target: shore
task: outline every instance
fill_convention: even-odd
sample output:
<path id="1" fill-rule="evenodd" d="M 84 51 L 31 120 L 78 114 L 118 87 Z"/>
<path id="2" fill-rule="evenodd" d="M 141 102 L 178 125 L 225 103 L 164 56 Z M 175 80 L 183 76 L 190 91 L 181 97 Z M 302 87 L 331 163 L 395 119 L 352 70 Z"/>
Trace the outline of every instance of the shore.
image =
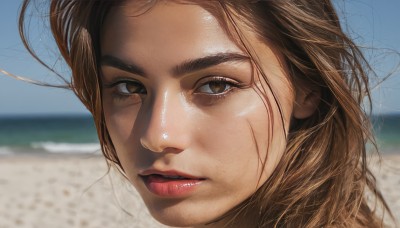
<path id="1" fill-rule="evenodd" d="M 16 156 L 0 156 L 0 228 L 12 228 L 17 227 L 36 228 L 72 228 L 76 227 L 83 228 L 134 227 L 141 228 L 163 227 L 149 215 L 137 193 L 132 190 L 129 185 L 124 182 L 122 177 L 114 171 L 107 174 L 108 169 L 103 157 L 98 155 L 50 155 L 40 156 L 20 155 Z M 129 211 L 131 215 L 127 214 L 124 210 Z"/>
<path id="2" fill-rule="evenodd" d="M 125 182 L 121 176 L 114 171 L 107 174 L 107 166 L 103 158 L 97 155 L 63 155 L 41 156 L 17 155 L 19 156 L 0 156 L 0 228 L 29 227 L 48 228 L 57 227 L 61 228 L 66 227 L 71 228 L 75 227 L 84 228 L 123 227 L 138 228 L 165 227 L 151 218 L 137 193 Z M 377 178 L 377 183 L 396 218 L 400 221 L 400 153 L 384 155 L 380 167 L 375 161 L 371 162 L 373 170 Z"/>

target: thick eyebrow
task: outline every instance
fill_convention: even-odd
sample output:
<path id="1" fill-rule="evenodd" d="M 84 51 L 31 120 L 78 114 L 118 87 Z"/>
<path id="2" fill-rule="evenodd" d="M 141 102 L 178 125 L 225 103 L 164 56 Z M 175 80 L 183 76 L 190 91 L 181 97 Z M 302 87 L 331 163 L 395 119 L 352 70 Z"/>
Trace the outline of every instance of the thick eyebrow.
<path id="1" fill-rule="evenodd" d="M 200 58 L 186 61 L 172 69 L 172 74 L 178 76 L 197 71 L 224 63 L 229 62 L 248 61 L 250 58 L 247 56 L 237 53 L 218 53 L 213 55 L 207 56 Z"/>
<path id="2" fill-rule="evenodd" d="M 191 59 L 184 62 L 172 68 L 171 73 L 175 76 L 180 76 L 188 73 L 197 71 L 214 66 L 224 63 L 229 62 L 235 62 L 248 61 L 250 58 L 247 56 L 237 53 L 218 53 L 216 54 L 207 56 L 196 59 Z M 114 67 L 119 69 L 125 71 L 138 75 L 146 77 L 146 73 L 144 69 L 137 65 L 133 63 L 126 64 L 123 60 L 116 57 L 109 55 L 104 55 L 101 59 L 101 65 L 105 65 Z"/>
<path id="3" fill-rule="evenodd" d="M 146 77 L 146 75 L 145 71 L 141 67 L 131 63 L 132 64 L 128 64 L 126 63 L 122 60 L 116 57 L 109 55 L 103 55 L 101 59 L 101 65 L 111 66 L 119 69 L 125 71 L 129 72 L 133 74 L 144 76 Z"/>

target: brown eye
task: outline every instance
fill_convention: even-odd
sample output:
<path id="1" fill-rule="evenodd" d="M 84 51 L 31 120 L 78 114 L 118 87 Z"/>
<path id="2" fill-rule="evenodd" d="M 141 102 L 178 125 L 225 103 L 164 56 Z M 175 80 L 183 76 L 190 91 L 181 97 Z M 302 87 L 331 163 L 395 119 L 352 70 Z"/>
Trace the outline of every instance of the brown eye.
<path id="1" fill-rule="evenodd" d="M 217 81 L 213 81 L 215 82 L 210 82 L 209 85 L 210 90 L 214 93 L 221 93 L 225 91 L 228 86 L 225 82 Z"/>
<path id="2" fill-rule="evenodd" d="M 232 90 L 232 84 L 223 80 L 214 80 L 216 81 L 211 81 L 202 85 L 203 86 L 199 87 L 197 91 L 201 93 L 210 94 L 220 94 L 229 91 L 231 88 Z"/>
<path id="3" fill-rule="evenodd" d="M 117 91 L 121 94 L 125 95 L 138 94 L 146 94 L 147 92 L 143 85 L 137 82 L 131 81 L 125 81 L 118 83 L 116 86 Z"/>

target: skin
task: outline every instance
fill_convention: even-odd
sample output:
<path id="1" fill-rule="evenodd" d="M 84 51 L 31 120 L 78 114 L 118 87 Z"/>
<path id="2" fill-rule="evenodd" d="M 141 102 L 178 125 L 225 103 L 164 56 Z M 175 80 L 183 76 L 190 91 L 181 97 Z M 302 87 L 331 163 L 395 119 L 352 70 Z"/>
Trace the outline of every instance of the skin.
<path id="1" fill-rule="evenodd" d="M 199 227 L 211 222 L 210 226 L 220 227 L 227 221 L 223 219 L 213 223 L 217 219 L 250 196 L 268 179 L 279 161 L 285 148 L 285 136 L 293 110 L 295 97 L 276 51 L 264 42 L 259 41 L 256 35 L 246 27 L 242 28 L 247 39 L 258 53 L 262 69 L 268 77 L 272 88 L 281 88 L 276 91 L 276 96 L 282 107 L 282 114 L 285 124 L 283 128 L 278 108 L 269 89 L 261 97 L 255 86 L 266 86 L 265 82 L 255 79 L 255 84 L 251 83 L 251 77 L 258 75 L 246 54 L 223 30 L 214 15 L 197 5 L 162 2 L 158 3 L 145 13 L 137 17 L 139 7 L 129 0 L 124 6 L 113 8 L 106 19 L 101 40 L 101 50 L 103 58 L 101 71 L 104 84 L 103 95 L 103 102 L 106 125 L 127 177 L 139 192 L 150 212 L 159 221 L 170 226 L 190 226 Z M 185 197 L 160 197 L 149 192 L 138 173 L 146 169 L 175 170 L 206 179 L 195 190 Z M 176 72 L 175 67 L 203 57 L 234 53 L 243 57 L 208 67 L 182 72 Z M 115 63 L 115 58 L 127 65 L 136 65 L 143 72 L 134 72 Z M 268 112 L 265 104 L 266 100 L 270 102 L 271 106 Z M 263 170 L 263 162 L 267 155 L 267 150 L 269 154 Z M 106 60 L 112 55 L 113 61 Z M 269 118 L 271 113 L 275 118 Z"/>

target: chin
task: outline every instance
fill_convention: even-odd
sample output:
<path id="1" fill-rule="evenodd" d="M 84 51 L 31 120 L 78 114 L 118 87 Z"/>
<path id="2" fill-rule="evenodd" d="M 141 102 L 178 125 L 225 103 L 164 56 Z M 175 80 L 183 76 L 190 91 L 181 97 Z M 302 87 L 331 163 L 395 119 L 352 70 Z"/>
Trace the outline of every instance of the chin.
<path id="1" fill-rule="evenodd" d="M 151 215 L 159 222 L 165 225 L 175 227 L 194 227 L 199 226 L 206 223 L 207 222 L 202 222 L 193 217 L 188 217 L 184 215 L 180 214 L 168 215 L 150 212 Z"/>
<path id="2" fill-rule="evenodd" d="M 188 210 L 171 210 L 171 208 L 166 208 L 160 211 L 153 210 L 149 208 L 150 213 L 154 219 L 155 219 L 159 222 L 165 225 L 175 227 L 202 227 L 202 226 L 215 220 L 217 218 L 211 217 L 208 216 L 207 213 L 201 212 L 188 213 Z"/>

